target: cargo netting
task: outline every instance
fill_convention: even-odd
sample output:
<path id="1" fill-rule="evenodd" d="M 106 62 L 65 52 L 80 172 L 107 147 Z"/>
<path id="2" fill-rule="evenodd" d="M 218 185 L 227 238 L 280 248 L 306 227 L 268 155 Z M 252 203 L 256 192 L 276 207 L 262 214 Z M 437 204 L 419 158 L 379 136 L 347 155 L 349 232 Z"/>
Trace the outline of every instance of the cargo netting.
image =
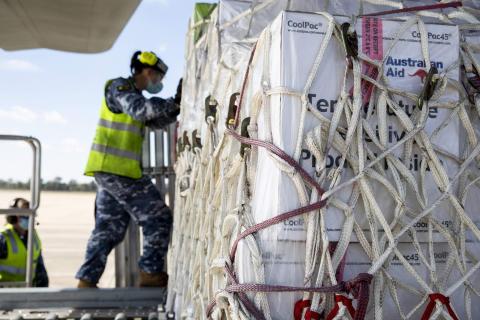
<path id="1" fill-rule="evenodd" d="M 168 258 L 169 287 L 167 306 L 180 319 L 479 319 L 480 315 L 480 1 L 317 1 L 297 0 L 255 1 L 221 0 L 216 7 L 198 4 L 187 35 L 182 103 L 178 130 L 174 227 Z"/>

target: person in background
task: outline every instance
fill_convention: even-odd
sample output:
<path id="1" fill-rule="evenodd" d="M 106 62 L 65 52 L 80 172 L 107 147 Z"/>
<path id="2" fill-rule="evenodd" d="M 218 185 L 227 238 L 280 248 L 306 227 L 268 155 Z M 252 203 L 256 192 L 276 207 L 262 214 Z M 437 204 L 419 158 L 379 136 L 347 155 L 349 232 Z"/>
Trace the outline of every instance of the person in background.
<path id="1" fill-rule="evenodd" d="M 2 282 L 26 282 L 27 247 L 28 231 L 29 217 L 24 216 L 8 215 L 6 218 L 7 223 L 0 233 L 0 287 Z M 40 239 L 36 231 L 34 231 L 33 245 L 33 268 L 34 272 L 33 283 L 33 287 L 48 287 L 49 283 L 49 279 L 42 255 L 42 248 Z M 14 198 L 9 208 L 28 209 L 30 204 L 25 198 Z"/>
<path id="2" fill-rule="evenodd" d="M 157 97 L 145 98 L 142 93 L 145 89 L 150 94 L 158 94 L 163 88 L 163 79 L 169 68 L 154 52 L 136 51 L 130 62 L 131 76 L 127 78 L 122 77 L 107 81 L 104 90 L 104 97 L 100 111 L 100 117 L 85 172 L 86 176 L 94 176 L 98 187 L 95 205 L 95 227 L 88 241 L 85 260 L 76 275 L 79 289 L 95 287 L 104 271 L 108 255 L 114 247 L 122 241 L 131 218 L 143 228 L 143 254 L 139 260 L 140 276 L 140 287 L 165 287 L 168 282 L 168 274 L 163 271 L 165 258 L 167 252 L 172 222 L 172 216 L 170 208 L 166 206 L 162 196 L 152 182 L 151 178 L 143 175 L 141 165 L 142 147 L 145 126 L 160 128 L 174 122 L 180 111 L 181 79 L 175 97 L 164 99 Z"/>

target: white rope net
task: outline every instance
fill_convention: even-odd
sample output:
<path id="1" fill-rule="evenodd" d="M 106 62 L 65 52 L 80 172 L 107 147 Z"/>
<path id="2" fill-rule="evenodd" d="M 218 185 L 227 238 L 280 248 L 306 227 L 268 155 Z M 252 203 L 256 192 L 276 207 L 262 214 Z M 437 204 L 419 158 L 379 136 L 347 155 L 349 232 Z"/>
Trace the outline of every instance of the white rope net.
<path id="1" fill-rule="evenodd" d="M 446 1 L 309 1 L 219 1 L 217 9 L 202 23 L 192 23 L 188 35 L 178 150 L 174 229 L 168 258 L 169 288 L 167 310 L 175 311 L 177 318 L 206 319 L 208 311 L 213 319 L 259 319 L 238 292 L 230 290 L 233 281 L 227 272 L 230 265 L 239 284 L 260 284 L 306 288 L 338 285 L 364 272 L 372 275 L 366 319 L 477 319 L 480 315 L 480 173 L 480 101 L 478 93 L 480 86 L 480 4 L 475 1 L 463 1 L 463 7 L 404 12 L 372 18 L 361 14 L 450 2 Z M 266 292 L 242 288 L 263 319 L 353 319 L 360 302 L 355 292 Z M 232 247 L 242 232 L 279 214 L 317 203 L 326 199 L 325 207 L 280 222 L 242 238 L 232 260 Z M 266 142 L 279 148 L 298 163 L 324 190 L 323 195 L 284 158 L 265 148 L 243 144 L 229 131 L 228 127 L 251 139 Z M 202 28 L 203 37 L 194 42 L 194 31 Z"/>

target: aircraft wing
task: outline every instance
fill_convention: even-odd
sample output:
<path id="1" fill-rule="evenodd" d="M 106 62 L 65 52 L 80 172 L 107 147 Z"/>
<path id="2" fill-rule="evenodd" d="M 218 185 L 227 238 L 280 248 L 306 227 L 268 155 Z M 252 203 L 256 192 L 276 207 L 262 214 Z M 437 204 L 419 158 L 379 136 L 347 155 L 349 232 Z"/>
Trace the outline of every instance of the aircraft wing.
<path id="1" fill-rule="evenodd" d="M 46 48 L 65 51 L 84 53 L 96 53 L 110 49 L 139 4 L 141 0 L 0 0 L 0 48 L 8 51 L 39 48 Z"/>

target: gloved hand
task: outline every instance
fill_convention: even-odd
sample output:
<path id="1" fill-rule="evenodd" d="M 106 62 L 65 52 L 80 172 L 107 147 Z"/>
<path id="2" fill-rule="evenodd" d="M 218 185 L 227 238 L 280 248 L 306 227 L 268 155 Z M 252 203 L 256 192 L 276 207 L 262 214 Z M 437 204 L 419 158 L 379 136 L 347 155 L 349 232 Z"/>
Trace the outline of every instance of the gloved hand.
<path id="1" fill-rule="evenodd" d="M 179 115 L 180 113 L 180 107 L 181 106 L 177 105 L 179 107 L 177 108 L 173 110 L 172 110 L 168 113 L 169 117 L 173 118 Z"/>
<path id="2" fill-rule="evenodd" d="M 174 102 L 178 105 L 182 104 L 181 103 L 182 89 L 183 78 L 181 78 L 177 86 L 176 93 L 174 97 Z"/>
<path id="3" fill-rule="evenodd" d="M 170 103 L 167 112 L 168 117 L 171 118 L 176 118 L 180 113 L 180 104 L 175 101 L 177 95 L 176 94 L 175 98 L 171 98 L 167 100 L 171 102 Z"/>

